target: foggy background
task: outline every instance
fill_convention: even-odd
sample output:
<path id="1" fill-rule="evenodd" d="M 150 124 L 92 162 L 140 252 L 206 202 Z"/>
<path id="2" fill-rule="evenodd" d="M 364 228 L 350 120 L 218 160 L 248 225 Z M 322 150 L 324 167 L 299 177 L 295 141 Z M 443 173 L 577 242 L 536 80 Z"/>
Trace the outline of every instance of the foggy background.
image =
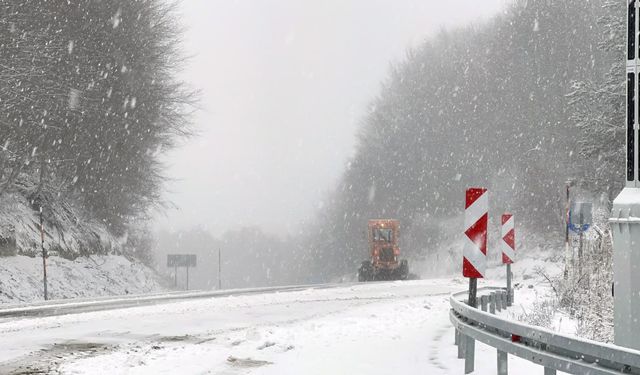
<path id="1" fill-rule="evenodd" d="M 569 179 L 605 213 L 622 183 L 624 132 L 614 125 L 623 123 L 623 69 L 620 44 L 622 9 L 615 0 L 584 4 L 580 1 L 515 0 L 508 2 L 361 2 L 309 4 L 285 3 L 183 3 L 187 50 L 193 57 L 185 73 L 187 81 L 202 90 L 201 110 L 195 116 L 200 135 L 165 156 L 173 181 L 167 199 L 177 205 L 156 220 L 155 255 L 161 270 L 167 253 L 196 253 L 203 261 L 193 274 L 193 286 L 207 288 L 216 285 L 217 251 L 222 251 L 222 287 L 233 287 L 352 280 L 361 261 L 368 257 L 365 224 L 370 218 L 394 218 L 401 221 L 400 248 L 412 271 L 423 277 L 446 276 L 459 268 L 462 203 L 464 188 L 483 185 L 492 193 L 490 216 L 494 222 L 505 210 L 516 215 L 522 243 L 554 247 L 562 239 L 565 183 Z"/>
<path id="2" fill-rule="evenodd" d="M 294 233 L 324 202 L 345 168 L 347 160 L 354 152 L 356 130 L 369 102 L 376 96 L 390 66 L 403 58 L 407 50 L 442 29 L 481 21 L 501 10 L 504 0 L 469 1 L 367 1 L 234 1 L 189 0 L 180 2 L 186 54 L 191 57 L 184 72 L 185 78 L 192 86 L 201 90 L 201 110 L 196 113 L 195 124 L 201 134 L 165 156 L 169 169 L 165 174 L 176 180 L 169 184 L 166 199 L 178 207 L 157 216 L 157 229 L 173 231 L 199 227 L 216 235 L 244 226 L 258 226 L 267 232 L 281 236 Z"/>

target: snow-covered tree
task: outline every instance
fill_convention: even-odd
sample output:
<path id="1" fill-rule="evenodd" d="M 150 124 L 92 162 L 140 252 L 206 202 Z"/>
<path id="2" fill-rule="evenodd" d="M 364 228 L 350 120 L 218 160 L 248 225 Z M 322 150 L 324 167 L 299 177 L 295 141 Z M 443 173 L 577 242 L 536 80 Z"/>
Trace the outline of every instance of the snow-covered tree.
<path id="1" fill-rule="evenodd" d="M 67 201 L 83 208 L 87 215 L 105 224 L 113 234 L 122 235 L 128 223 L 145 216 L 150 208 L 159 203 L 163 179 L 159 156 L 179 138 L 189 133 L 188 113 L 194 97 L 177 77 L 181 59 L 177 44 L 181 34 L 172 4 L 161 0 L 73 0 L 64 2 L 41 0 L 26 1 L 0 0 L 0 195 L 17 192 L 30 198 Z M 51 207 L 53 202 L 38 202 Z"/>
<path id="2" fill-rule="evenodd" d="M 625 10 L 618 1 L 607 0 L 602 7 L 604 13 L 599 19 L 600 39 L 598 47 L 610 57 L 608 61 L 609 69 L 606 73 L 589 80 L 581 80 L 573 82 L 572 91 L 568 94 L 572 111 L 571 119 L 579 133 L 579 153 L 589 162 L 582 178 L 594 191 L 606 191 L 611 199 L 618 193 L 624 183 L 625 169 L 625 100 L 626 92 L 625 69 L 625 35 L 626 31 Z"/>

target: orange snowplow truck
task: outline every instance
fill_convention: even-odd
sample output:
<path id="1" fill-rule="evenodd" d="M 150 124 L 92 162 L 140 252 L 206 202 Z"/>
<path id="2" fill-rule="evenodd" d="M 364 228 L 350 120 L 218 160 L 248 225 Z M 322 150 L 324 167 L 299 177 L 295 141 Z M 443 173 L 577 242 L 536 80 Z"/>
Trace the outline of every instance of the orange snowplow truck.
<path id="1" fill-rule="evenodd" d="M 409 274 L 408 261 L 399 259 L 400 251 L 398 244 L 399 232 L 399 221 L 391 219 L 377 219 L 368 221 L 368 239 L 370 256 L 370 260 L 363 261 L 358 271 L 358 280 L 361 282 L 365 281 L 386 280 L 403 280 L 407 279 Z"/>

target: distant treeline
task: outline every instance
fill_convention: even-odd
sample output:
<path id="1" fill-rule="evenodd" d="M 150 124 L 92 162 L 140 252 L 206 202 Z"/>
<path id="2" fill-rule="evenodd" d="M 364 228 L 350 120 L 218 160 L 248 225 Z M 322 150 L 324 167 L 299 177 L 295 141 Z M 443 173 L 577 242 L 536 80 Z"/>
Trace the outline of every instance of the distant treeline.
<path id="1" fill-rule="evenodd" d="M 144 232 L 136 225 L 160 199 L 163 177 L 159 156 L 188 132 L 188 111 L 194 97 L 176 77 L 181 58 L 177 46 L 181 34 L 172 6 L 161 0 L 122 1 L 118 0 L 24 1 L 0 0 L 0 202 L 0 244 L 17 244 L 13 251 L 32 253 L 31 241 L 14 237 L 31 237 L 36 224 L 29 222 L 41 207 L 45 215 L 49 247 L 70 255 L 108 250 L 114 246 L 130 245 L 138 247 Z"/>
<path id="2" fill-rule="evenodd" d="M 324 277 L 353 273 L 362 258 L 367 256 L 365 229 L 369 218 L 396 218 L 402 220 L 404 251 L 411 256 L 425 256 L 438 245 L 438 219 L 462 214 L 464 189 L 473 185 L 490 188 L 492 217 L 508 210 L 515 214 L 520 224 L 539 234 L 552 234 L 562 229 L 565 183 L 569 178 L 607 201 L 616 195 L 624 180 L 624 37 L 625 5 L 619 1 L 547 0 L 514 1 L 500 14 L 482 25 L 441 32 L 408 52 L 404 61 L 395 64 L 363 119 L 356 152 L 325 209 L 320 214 L 297 261 L 307 264 L 309 278 Z"/>
<path id="3" fill-rule="evenodd" d="M 257 227 L 247 227 L 229 231 L 218 237 L 214 236 L 206 230 L 197 228 L 180 232 L 166 232 L 158 233 L 154 246 L 155 252 L 155 268 L 167 276 L 173 276 L 174 269 L 167 267 L 166 254 L 196 254 L 198 266 L 190 271 L 190 287 L 196 289 L 216 289 L 218 281 L 218 251 L 221 251 L 221 279 L 223 288 L 236 288 L 281 285 L 298 283 L 307 280 L 303 272 L 307 268 L 306 264 L 297 262 L 296 256 L 299 252 L 299 237 L 280 238 L 263 232 Z M 184 288 L 186 283 L 186 270 L 178 269 L 178 288 Z M 319 282 L 321 279 L 311 281 Z"/>

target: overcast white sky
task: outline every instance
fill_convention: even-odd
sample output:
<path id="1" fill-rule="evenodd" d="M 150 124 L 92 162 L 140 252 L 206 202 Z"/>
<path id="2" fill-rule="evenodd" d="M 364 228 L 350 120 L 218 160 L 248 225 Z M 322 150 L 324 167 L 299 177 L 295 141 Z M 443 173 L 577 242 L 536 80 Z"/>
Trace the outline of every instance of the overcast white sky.
<path id="1" fill-rule="evenodd" d="M 202 225 L 216 235 L 243 225 L 257 225 L 269 232 L 283 234 L 294 231 L 304 218 L 311 216 L 338 179 L 354 149 L 356 129 L 368 102 L 377 95 L 380 83 L 386 76 L 390 62 L 401 60 L 407 49 L 441 29 L 483 20 L 501 10 L 507 0 L 316 0 L 183 0 L 181 6 L 183 24 L 186 28 L 185 50 L 192 58 L 186 68 L 186 79 L 202 92 L 201 110 L 195 118 L 200 135 L 167 155 L 168 176 L 176 180 L 169 184 L 167 198 L 177 206 L 157 219 L 158 228 L 176 230 Z"/>

